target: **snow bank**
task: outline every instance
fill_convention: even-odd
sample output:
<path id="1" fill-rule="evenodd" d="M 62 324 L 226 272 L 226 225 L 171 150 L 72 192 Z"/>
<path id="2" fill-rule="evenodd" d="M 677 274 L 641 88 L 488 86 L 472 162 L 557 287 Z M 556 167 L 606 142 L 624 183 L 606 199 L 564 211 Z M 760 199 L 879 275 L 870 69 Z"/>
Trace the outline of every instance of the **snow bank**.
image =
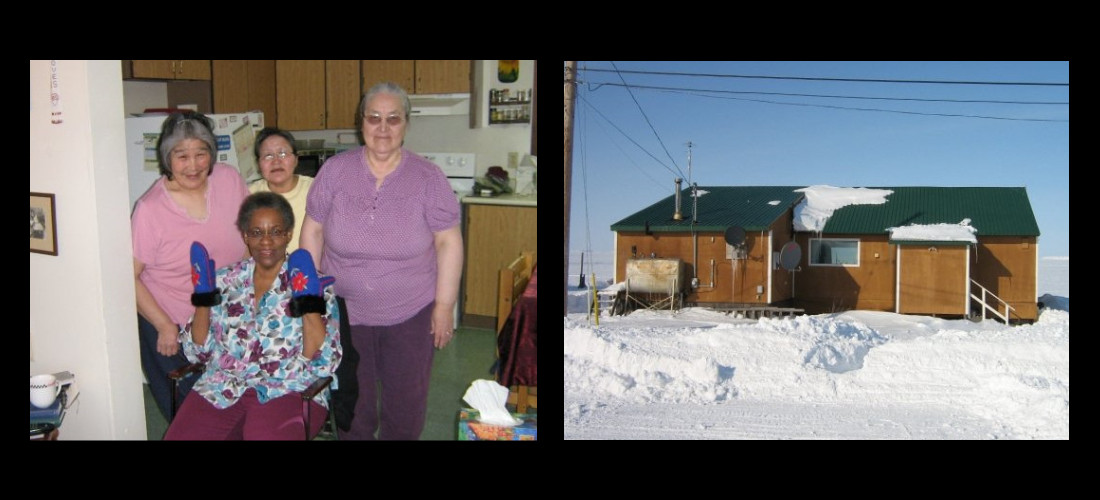
<path id="1" fill-rule="evenodd" d="M 805 197 L 794 209 L 794 225 L 796 231 L 809 231 L 818 232 L 822 231 L 828 219 L 836 210 L 849 205 L 874 204 L 881 204 L 886 203 L 886 195 L 893 194 L 891 190 L 860 188 L 841 188 L 824 185 L 817 185 L 794 190 L 805 193 Z"/>
<path id="2" fill-rule="evenodd" d="M 569 318 L 565 318 L 565 348 L 566 358 L 564 377 L 566 391 L 580 391 L 587 394 L 636 402 L 704 403 L 726 400 L 735 393 L 728 383 L 733 371 L 716 363 L 712 357 L 687 356 L 680 352 L 663 352 L 659 344 L 621 343 L 593 329 L 572 323 Z M 676 337 L 690 335 L 693 329 L 684 328 L 674 332 Z M 650 328 L 650 332 L 665 337 L 664 333 Z"/>
<path id="3" fill-rule="evenodd" d="M 640 311 L 625 317 L 603 317 L 599 329 L 587 324 L 579 314 L 565 317 L 564 377 L 566 437 L 685 438 L 828 438 L 1067 439 L 1069 434 L 1068 311 L 1045 309 L 1036 325 L 1008 326 L 990 320 L 982 323 L 865 311 L 777 319 L 745 320 L 698 308 L 688 308 L 680 312 Z"/>

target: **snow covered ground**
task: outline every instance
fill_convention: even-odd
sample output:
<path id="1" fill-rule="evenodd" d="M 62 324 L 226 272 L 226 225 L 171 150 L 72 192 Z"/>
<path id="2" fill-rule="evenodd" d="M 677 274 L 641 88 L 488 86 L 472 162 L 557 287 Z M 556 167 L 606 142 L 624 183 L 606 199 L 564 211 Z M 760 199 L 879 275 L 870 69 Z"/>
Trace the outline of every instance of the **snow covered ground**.
<path id="1" fill-rule="evenodd" d="M 780 319 L 745 320 L 694 307 L 678 312 L 639 311 L 625 317 L 601 317 L 598 329 L 584 314 L 584 291 L 571 291 L 569 314 L 564 321 L 564 435 L 566 439 L 1069 439 L 1068 257 L 1040 259 L 1040 296 L 1049 305 L 1034 325 L 1010 327 L 989 320 L 982 323 L 864 311 Z"/>

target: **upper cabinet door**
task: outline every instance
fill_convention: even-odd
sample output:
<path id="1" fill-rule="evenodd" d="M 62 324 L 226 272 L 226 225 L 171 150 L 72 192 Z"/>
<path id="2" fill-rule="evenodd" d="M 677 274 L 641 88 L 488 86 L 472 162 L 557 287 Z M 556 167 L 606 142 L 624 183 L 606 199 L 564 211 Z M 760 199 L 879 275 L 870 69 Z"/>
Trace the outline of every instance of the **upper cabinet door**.
<path id="1" fill-rule="evenodd" d="M 161 60 L 132 60 L 132 78 L 139 78 L 162 79 L 175 79 L 175 74 L 174 68 L 177 61 Z"/>
<path id="2" fill-rule="evenodd" d="M 326 103 L 325 96 L 325 60 L 278 60 L 276 64 L 276 90 L 279 127 L 288 130 L 317 130 L 325 128 Z"/>
<path id="3" fill-rule="evenodd" d="M 416 94 L 453 93 L 470 93 L 471 60 L 416 60 Z"/>
<path id="4" fill-rule="evenodd" d="M 372 86 L 380 82 L 389 81 L 401 86 L 408 94 L 415 94 L 414 79 L 414 60 L 362 60 L 362 93 L 366 93 Z"/>
<path id="5" fill-rule="evenodd" d="M 203 80 L 211 80 L 211 60 L 180 60 L 174 62 L 177 64 L 176 75 L 176 79 Z"/>
<path id="6" fill-rule="evenodd" d="M 214 108 L 214 113 L 238 113 L 257 110 L 263 111 L 265 125 L 277 127 L 275 91 L 275 60 L 214 60 L 212 77 Z"/>
<path id="7" fill-rule="evenodd" d="M 248 110 L 261 110 L 264 114 L 265 126 L 278 127 L 276 105 L 275 60 L 248 60 Z"/>
<path id="8" fill-rule="evenodd" d="M 211 80 L 211 60 L 132 60 L 132 73 L 131 78 L 148 79 L 166 79 Z"/>
<path id="9" fill-rule="evenodd" d="M 213 104 L 215 113 L 236 113 L 248 111 L 249 80 L 248 67 L 248 60 L 213 60 Z"/>
<path id="10" fill-rule="evenodd" d="M 326 62 L 326 106 L 327 112 L 326 129 L 351 129 L 355 127 L 355 114 L 359 99 L 360 91 L 360 61 L 356 60 L 346 61 L 342 60 L 338 61 L 331 60 Z"/>

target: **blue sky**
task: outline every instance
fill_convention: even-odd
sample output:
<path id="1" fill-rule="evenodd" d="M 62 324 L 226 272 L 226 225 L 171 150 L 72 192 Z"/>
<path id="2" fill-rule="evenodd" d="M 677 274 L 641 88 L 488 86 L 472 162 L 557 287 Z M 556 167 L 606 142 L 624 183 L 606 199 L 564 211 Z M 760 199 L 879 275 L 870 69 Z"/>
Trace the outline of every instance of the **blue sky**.
<path id="1" fill-rule="evenodd" d="M 639 109 L 626 88 L 602 83 L 733 91 L 921 99 L 1069 102 L 1069 86 L 954 85 L 696 77 L 628 74 L 584 70 L 613 68 L 611 61 L 580 61 L 574 137 L 570 254 L 591 248 L 595 253 L 613 250 L 611 224 L 673 193 L 677 167 L 684 173 L 686 187 L 688 141 L 692 141 L 692 179 L 700 185 L 826 185 L 849 187 L 876 186 L 1025 186 L 1040 229 L 1040 256 L 1068 256 L 1069 104 L 1045 105 L 878 100 L 672 91 L 631 88 Z M 619 71 L 639 71 L 828 78 L 993 82 L 1069 83 L 1069 62 L 658 62 L 614 61 Z M 1030 121 L 927 115 L 944 114 L 1061 121 Z M 920 114 L 844 109 L 835 107 L 903 111 Z"/>

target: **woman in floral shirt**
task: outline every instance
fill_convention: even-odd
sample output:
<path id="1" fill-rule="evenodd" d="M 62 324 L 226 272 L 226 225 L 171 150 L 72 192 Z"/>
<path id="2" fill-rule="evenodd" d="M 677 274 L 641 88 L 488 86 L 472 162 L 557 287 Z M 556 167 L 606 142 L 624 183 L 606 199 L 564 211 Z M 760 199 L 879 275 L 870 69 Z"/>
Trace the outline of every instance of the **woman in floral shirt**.
<path id="1" fill-rule="evenodd" d="M 323 288 L 324 314 L 307 313 L 296 319 L 289 314 L 292 291 L 288 273 L 286 247 L 293 235 L 294 217 L 290 205 L 282 196 L 272 193 L 258 193 L 247 197 L 241 207 L 237 225 L 253 257 L 217 270 L 215 283 L 224 298 L 213 307 L 200 307 L 181 333 L 182 348 L 189 361 L 205 363 L 206 369 L 181 406 L 164 439 L 301 439 L 304 434 L 303 407 L 299 393 L 319 378 L 333 376 L 342 356 L 339 338 L 339 312 L 331 284 Z M 316 435 L 327 416 L 328 394 L 322 393 L 312 400 L 311 435 Z"/>

